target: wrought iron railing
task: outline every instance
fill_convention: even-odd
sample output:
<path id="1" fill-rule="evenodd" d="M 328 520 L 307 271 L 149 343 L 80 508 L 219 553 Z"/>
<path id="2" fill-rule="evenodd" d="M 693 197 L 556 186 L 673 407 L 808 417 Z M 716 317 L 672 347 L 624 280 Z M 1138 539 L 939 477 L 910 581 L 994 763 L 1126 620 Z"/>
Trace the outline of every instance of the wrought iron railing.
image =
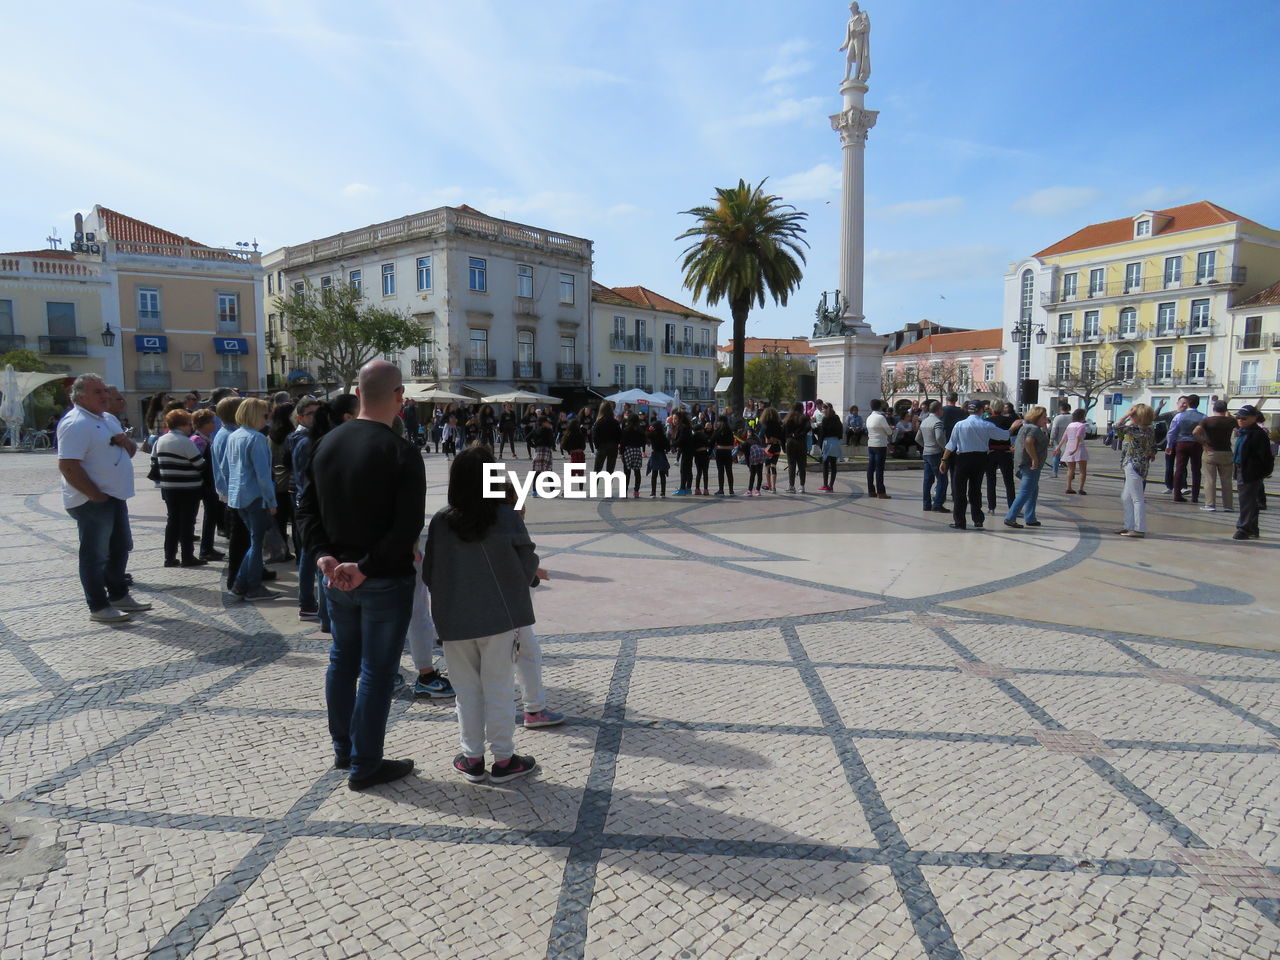
<path id="1" fill-rule="evenodd" d="M 496 376 L 496 360 L 492 359 L 479 359 L 469 358 L 465 360 L 464 368 L 466 376 L 477 378 L 490 378 Z"/>
<path id="2" fill-rule="evenodd" d="M 41 353 L 53 355 L 76 356 L 87 356 L 87 338 L 75 336 L 41 336 L 39 340 Z"/>
<path id="3" fill-rule="evenodd" d="M 583 368 L 581 364 L 573 363 L 556 363 L 556 381 L 577 381 L 583 379 Z"/>
<path id="4" fill-rule="evenodd" d="M 135 388 L 139 390 L 170 390 L 172 386 L 172 376 L 169 370 L 135 370 Z"/>

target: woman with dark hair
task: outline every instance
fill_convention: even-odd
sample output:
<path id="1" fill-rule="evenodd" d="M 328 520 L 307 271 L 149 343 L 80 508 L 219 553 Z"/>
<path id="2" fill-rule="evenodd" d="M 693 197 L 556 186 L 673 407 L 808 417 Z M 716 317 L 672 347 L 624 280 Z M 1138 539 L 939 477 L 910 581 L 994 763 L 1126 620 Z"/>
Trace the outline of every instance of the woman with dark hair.
<path id="1" fill-rule="evenodd" d="M 1013 478 L 1014 468 L 1014 445 L 1017 440 L 1011 436 L 1010 440 L 988 440 L 989 446 L 986 470 L 986 486 L 988 509 L 993 513 L 996 509 L 996 492 L 997 471 L 1002 475 L 1005 488 L 1007 505 L 1011 507 L 1016 497 Z M 1001 405 L 1000 411 L 991 415 L 988 420 L 1008 431 L 1019 418 L 1012 402 L 1006 402 Z M 1030 515 L 1034 520 L 1034 509 Z"/>
<path id="2" fill-rule="evenodd" d="M 614 416 L 614 404 L 608 401 L 602 403 L 592 431 L 595 451 L 593 471 L 597 472 L 604 471 L 612 473 L 616 468 L 618 449 L 621 437 L 621 428 Z"/>
<path id="3" fill-rule="evenodd" d="M 632 498 L 639 498 L 644 458 L 645 436 L 638 417 L 634 412 L 626 416 L 625 424 L 620 432 L 620 446 L 626 479 L 626 486 L 623 490 L 632 490 Z M 634 477 L 634 489 L 631 488 Z"/>
<path id="4" fill-rule="evenodd" d="M 155 442 L 167 429 L 164 422 L 164 418 L 167 406 L 171 399 L 169 394 L 162 392 L 152 396 L 147 404 L 145 409 L 143 427 L 146 432 L 146 448 L 149 452 L 154 446 Z"/>
<path id="5" fill-rule="evenodd" d="M 762 489 L 777 492 L 777 466 L 783 445 L 783 436 L 782 421 L 774 407 L 770 406 L 765 409 L 759 420 L 757 432 L 766 454 L 764 465 L 764 481 Z"/>
<path id="6" fill-rule="evenodd" d="M 336 397 L 315 407 L 311 424 L 305 436 L 294 443 L 292 449 L 292 468 L 296 497 L 299 501 L 309 481 L 308 467 L 317 445 L 326 434 L 358 414 L 358 400 L 353 394 L 341 394 Z M 322 633 L 331 633 L 329 610 L 325 593 L 314 555 L 304 549 L 299 552 L 299 619 L 305 621 L 318 619 Z M 313 589 L 307 591 L 300 587 L 305 578 Z M 314 605 L 309 605 L 309 597 L 314 597 Z"/>
<path id="7" fill-rule="evenodd" d="M 673 432 L 672 445 L 678 452 L 680 460 L 680 478 L 678 487 L 674 494 L 676 496 L 688 496 L 692 494 L 693 468 L 694 429 L 685 410 L 676 410 L 673 414 Z"/>
<path id="8" fill-rule="evenodd" d="M 495 446 L 497 422 L 497 418 L 491 405 L 485 403 L 479 410 L 477 417 L 477 440 L 491 448 Z"/>
<path id="9" fill-rule="evenodd" d="M 294 559 L 288 548 L 290 543 L 289 524 L 293 517 L 292 473 L 289 453 L 286 442 L 295 429 L 293 418 L 294 404 L 290 401 L 273 406 L 268 420 L 267 435 L 271 455 L 272 473 L 276 491 L 277 509 L 274 519 L 278 530 L 286 546 L 285 556 L 278 562 L 288 562 Z"/>
<path id="10" fill-rule="evenodd" d="M 515 435 L 518 422 L 511 403 L 504 403 L 497 424 L 499 440 L 497 455 L 500 458 L 505 450 L 509 445 L 513 459 L 518 459 L 515 448 Z"/>
<path id="11" fill-rule="evenodd" d="M 663 422 L 655 418 L 645 435 L 650 448 L 650 454 L 647 468 L 651 481 L 650 498 L 658 496 L 658 485 L 661 484 L 661 497 L 666 498 L 667 477 L 670 467 L 667 454 L 671 446 Z"/>
<path id="12" fill-rule="evenodd" d="M 711 433 L 714 428 L 713 423 L 707 420 L 694 425 L 692 454 L 694 466 L 694 493 L 698 495 L 709 496 L 709 468 L 711 456 Z"/>
<path id="13" fill-rule="evenodd" d="M 560 441 L 560 449 L 571 463 L 585 463 L 586 438 L 579 421 L 575 419 L 569 422 Z"/>
<path id="14" fill-rule="evenodd" d="M 714 454 L 717 467 L 718 483 L 717 496 L 724 496 L 726 478 L 728 483 L 728 496 L 735 496 L 733 469 L 733 459 L 737 442 L 727 417 L 721 417 L 712 431 L 711 440 L 714 446 Z"/>
<path id="15" fill-rule="evenodd" d="M 834 484 L 837 472 L 843 426 L 832 404 L 826 403 L 823 418 L 816 431 L 821 444 L 820 454 L 823 482 L 820 490 L 827 492 L 834 492 Z"/>
<path id="16" fill-rule="evenodd" d="M 514 673 L 519 629 L 535 623 L 529 587 L 537 575 L 539 562 L 534 545 L 519 514 L 504 501 L 484 496 L 484 467 L 495 460 L 489 447 L 477 446 L 460 451 L 449 472 L 448 505 L 431 519 L 422 564 L 422 578 L 431 593 L 431 614 L 443 645 L 450 678 L 456 692 L 461 751 L 454 759 L 453 768 L 470 782 L 504 783 L 537 769 L 535 758 L 514 753 Z M 493 756 L 492 766 L 486 771 L 485 757 L 486 740 Z"/>
<path id="17" fill-rule="evenodd" d="M 788 462 L 789 493 L 796 493 L 795 479 L 798 470 L 800 483 L 800 492 L 804 494 L 807 470 L 806 442 L 812 429 L 810 418 L 805 414 L 803 406 L 800 402 L 795 402 L 782 425 L 783 435 Z"/>
<path id="18" fill-rule="evenodd" d="M 594 432 L 595 412 L 588 406 L 584 406 L 579 413 L 578 420 L 581 426 L 588 449 L 594 454 L 595 450 L 594 441 Z"/>

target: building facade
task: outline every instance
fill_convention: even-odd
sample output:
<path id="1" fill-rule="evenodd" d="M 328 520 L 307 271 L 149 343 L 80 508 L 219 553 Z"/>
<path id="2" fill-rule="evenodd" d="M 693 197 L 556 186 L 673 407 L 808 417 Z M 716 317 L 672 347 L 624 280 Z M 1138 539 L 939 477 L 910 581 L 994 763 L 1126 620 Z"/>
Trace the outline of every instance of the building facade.
<path id="1" fill-rule="evenodd" d="M 1261 291 L 1233 305 L 1230 310 L 1230 336 L 1231 357 L 1228 367 L 1230 379 L 1227 385 L 1227 395 L 1233 405 L 1252 403 L 1268 415 L 1267 427 L 1274 427 L 1280 414 L 1280 280 Z"/>
<path id="2" fill-rule="evenodd" d="M 1280 273 L 1280 233 L 1211 203 L 1204 201 L 1161 210 L 1144 210 L 1126 218 L 1090 225 L 1013 265 L 1005 277 L 1004 328 L 1015 357 L 1009 380 L 1038 380 L 1041 403 L 1080 383 L 1102 386 L 1104 395 L 1121 394 L 1120 405 L 1099 404 L 1098 415 L 1118 416 L 1135 402 L 1173 401 L 1181 393 L 1222 394 L 1227 390 L 1231 348 L 1230 321 L 1232 303 L 1253 295 Z M 1041 330 L 1047 344 L 1036 343 Z"/>
<path id="3" fill-rule="evenodd" d="M 711 402 L 716 376 L 717 339 L 720 319 L 702 313 L 641 286 L 608 287 L 592 283 L 592 319 L 594 347 L 591 366 L 591 389 L 601 396 L 632 388 L 677 395 L 685 402 Z"/>
<path id="4" fill-rule="evenodd" d="M 804 362 L 811 372 L 816 369 L 817 357 L 817 349 L 811 345 L 806 337 L 772 338 L 745 337 L 744 342 L 744 364 L 757 357 L 780 354 L 796 358 Z M 734 346 L 732 338 L 718 348 L 717 357 L 720 366 L 728 368 L 731 364 Z"/>
<path id="5" fill-rule="evenodd" d="M 1002 328 L 929 335 L 884 355 L 882 362 L 882 396 L 892 404 L 902 400 L 942 399 L 954 392 L 962 402 L 973 398 L 999 402 L 1012 398 L 1012 393 L 1005 379 L 1005 351 Z"/>
<path id="6" fill-rule="evenodd" d="M 544 392 L 582 390 L 591 349 L 590 301 L 592 241 L 491 217 L 464 205 L 443 207 L 279 250 L 265 256 L 263 288 L 267 303 L 266 320 L 272 386 L 338 385 L 312 358 L 300 356 L 280 322 L 277 300 L 309 284 L 319 289 L 341 282 L 359 288 L 368 302 L 412 316 L 423 328 L 420 344 L 388 359 L 399 365 L 406 379 L 435 383 L 451 391 L 477 397 L 519 387 Z"/>

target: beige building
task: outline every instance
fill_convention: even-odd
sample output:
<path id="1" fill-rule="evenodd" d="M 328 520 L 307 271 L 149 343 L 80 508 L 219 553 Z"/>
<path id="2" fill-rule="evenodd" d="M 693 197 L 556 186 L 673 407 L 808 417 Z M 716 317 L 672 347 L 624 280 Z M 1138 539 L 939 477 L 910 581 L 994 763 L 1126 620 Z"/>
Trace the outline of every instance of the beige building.
<path id="1" fill-rule="evenodd" d="M 1254 403 L 1268 416 L 1267 427 L 1274 427 L 1280 414 L 1280 280 L 1252 296 L 1237 303 L 1230 308 L 1230 358 L 1228 367 L 1231 379 L 1227 386 L 1227 395 L 1233 407 L 1245 403 Z"/>

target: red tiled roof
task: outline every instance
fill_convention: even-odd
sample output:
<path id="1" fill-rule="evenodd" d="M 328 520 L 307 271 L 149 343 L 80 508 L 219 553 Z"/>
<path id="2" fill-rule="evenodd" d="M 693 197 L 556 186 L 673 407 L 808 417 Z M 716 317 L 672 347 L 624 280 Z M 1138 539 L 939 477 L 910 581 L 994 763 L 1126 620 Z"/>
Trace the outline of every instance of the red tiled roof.
<path id="1" fill-rule="evenodd" d="M 104 228 L 109 237 L 114 240 L 142 243 L 179 245 L 186 244 L 196 247 L 208 246 L 188 238 L 97 204 L 96 210 L 100 214 Z"/>
<path id="2" fill-rule="evenodd" d="M 593 280 L 591 294 L 593 301 L 612 304 L 622 306 L 634 306 L 633 302 L 623 297 L 611 289 Z"/>
<path id="3" fill-rule="evenodd" d="M 745 337 L 744 342 L 744 354 L 755 354 L 762 353 L 766 347 L 771 354 L 783 350 L 795 355 L 816 355 L 816 349 L 806 339 L 782 338 L 767 338 Z M 732 353 L 735 342 L 731 339 L 721 346 L 719 350 Z"/>
<path id="4" fill-rule="evenodd" d="M 942 334 L 934 334 L 923 338 L 898 350 L 885 354 L 886 357 L 904 356 L 934 353 L 988 351 L 1002 349 L 1004 331 L 1001 327 L 988 329 Z"/>
<path id="5" fill-rule="evenodd" d="M 43 250 L 3 252 L 0 256 L 11 257 L 24 257 L 69 260 L 74 259 L 75 254 L 68 250 L 42 249 Z"/>
<path id="6" fill-rule="evenodd" d="M 1153 230 L 1153 235 L 1164 235 L 1209 226 L 1233 222 L 1239 222 L 1260 227 L 1256 222 L 1227 210 L 1209 201 L 1200 201 L 1154 212 L 1159 216 L 1171 218 L 1163 226 Z M 1106 222 L 1089 225 L 1035 254 L 1036 258 L 1104 246 L 1134 239 L 1134 218 L 1129 217 Z"/>
<path id="7" fill-rule="evenodd" d="M 674 301 L 642 286 L 628 286 L 613 288 L 606 287 L 593 281 L 592 298 L 597 301 L 629 306 L 637 306 L 647 309 L 719 321 L 719 319 Z"/>
<path id="8" fill-rule="evenodd" d="M 1280 280 L 1272 285 L 1241 302 L 1234 304 L 1231 309 L 1235 310 L 1245 307 L 1280 305 Z"/>

